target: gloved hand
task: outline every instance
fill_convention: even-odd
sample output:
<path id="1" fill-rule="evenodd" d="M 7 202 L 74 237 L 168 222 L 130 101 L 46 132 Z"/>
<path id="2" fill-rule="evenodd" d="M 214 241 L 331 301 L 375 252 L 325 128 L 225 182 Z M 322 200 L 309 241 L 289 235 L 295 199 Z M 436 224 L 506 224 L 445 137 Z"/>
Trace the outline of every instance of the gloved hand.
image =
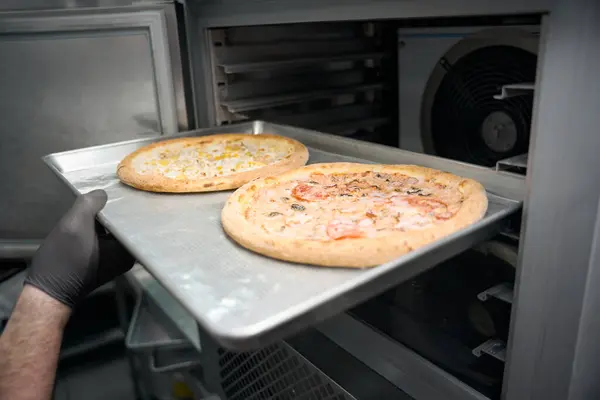
<path id="1" fill-rule="evenodd" d="M 107 193 L 102 190 L 96 190 L 84 195 L 79 196 L 72 207 L 61 219 L 44 241 L 34 256 L 24 283 L 35 286 L 57 300 L 72 308 L 82 298 L 98 287 L 129 270 L 133 266 L 134 258 L 116 240 L 110 237 L 99 235 L 96 231 L 96 215 L 105 205 L 107 201 Z"/>

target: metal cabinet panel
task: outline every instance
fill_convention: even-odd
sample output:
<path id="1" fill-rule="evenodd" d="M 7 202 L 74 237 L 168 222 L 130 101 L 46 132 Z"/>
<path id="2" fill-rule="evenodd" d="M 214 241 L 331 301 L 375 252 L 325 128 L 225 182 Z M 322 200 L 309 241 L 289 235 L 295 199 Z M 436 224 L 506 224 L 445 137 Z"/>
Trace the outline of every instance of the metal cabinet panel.
<path id="1" fill-rule="evenodd" d="M 190 4 L 197 3 L 199 8 L 198 14 L 203 21 L 200 25 L 212 27 L 255 25 L 304 22 L 393 19 L 432 17 L 522 14 L 547 11 L 556 0 L 537 0 L 525 1 L 515 0 L 495 1 L 461 0 L 331 0 L 324 2 L 320 0 L 224 0 L 214 1 L 188 0 Z"/>
<path id="2" fill-rule="evenodd" d="M 0 119 L 0 193 L 0 240 L 42 239 L 72 201 L 72 195 L 45 167 L 39 157 L 53 152 L 129 139 L 153 132 L 171 133 L 187 128 L 181 83 L 181 71 L 173 7 L 169 5 L 142 9 L 134 9 L 45 13 L 0 14 L 0 52 L 3 56 L 0 65 Z"/>
<path id="3" fill-rule="evenodd" d="M 562 0 L 544 21 L 540 59 L 535 98 L 535 111 L 528 165 L 528 195 L 524 205 L 518 272 L 508 357 L 505 375 L 505 398 L 522 400 L 555 399 L 600 399 L 600 381 L 597 376 L 600 365 L 600 343 L 597 338 L 600 327 L 600 263 L 598 256 L 600 241 L 600 158 L 598 154 L 600 147 L 600 114 L 597 109 L 600 102 L 600 48 L 598 40 L 600 36 L 600 3 L 596 0 Z"/>

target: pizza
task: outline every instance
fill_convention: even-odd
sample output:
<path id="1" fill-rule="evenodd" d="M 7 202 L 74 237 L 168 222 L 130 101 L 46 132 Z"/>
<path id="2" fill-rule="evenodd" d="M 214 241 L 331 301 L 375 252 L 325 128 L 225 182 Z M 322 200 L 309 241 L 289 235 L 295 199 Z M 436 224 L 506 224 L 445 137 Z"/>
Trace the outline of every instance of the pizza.
<path id="1" fill-rule="evenodd" d="M 376 165 L 349 163 L 328 163 L 310 165 L 272 177 L 266 177 L 247 183 L 232 194 L 222 211 L 222 225 L 226 233 L 235 241 L 247 249 L 278 259 L 299 263 L 323 266 L 364 268 L 382 264 L 463 228 L 483 218 L 488 204 L 485 189 L 478 182 L 433 169 L 411 165 Z"/>
<path id="2" fill-rule="evenodd" d="M 308 150 L 303 144 L 295 140 L 281 136 L 266 134 L 219 134 L 207 136 L 178 138 L 157 142 L 141 148 L 130 154 L 121 161 L 117 168 L 117 175 L 123 183 L 142 190 L 158 192 L 170 192 L 174 193 L 218 191 L 237 188 L 247 182 L 260 177 L 274 175 L 305 165 L 308 159 Z"/>

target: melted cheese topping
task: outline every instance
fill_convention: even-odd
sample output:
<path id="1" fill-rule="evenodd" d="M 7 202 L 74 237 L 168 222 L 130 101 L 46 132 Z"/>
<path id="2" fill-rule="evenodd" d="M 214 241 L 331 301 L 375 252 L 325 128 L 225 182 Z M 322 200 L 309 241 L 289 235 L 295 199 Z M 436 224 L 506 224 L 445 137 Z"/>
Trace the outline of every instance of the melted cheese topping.
<path id="1" fill-rule="evenodd" d="M 236 140 L 202 144 L 177 143 L 155 148 L 148 152 L 142 153 L 133 159 L 132 164 L 138 174 L 159 174 L 172 179 L 199 179 L 219 177 L 256 169 L 282 160 L 293 151 L 292 147 L 279 141 L 258 139 Z"/>
<path id="2" fill-rule="evenodd" d="M 360 174 L 334 174 L 328 175 L 313 173 L 308 180 L 283 182 L 260 190 L 255 194 L 253 204 L 246 214 L 248 220 L 270 234 L 308 240 L 336 240 L 353 238 L 378 237 L 397 231 L 419 230 L 431 227 L 454 216 L 461 206 L 463 198 L 459 187 L 448 187 L 432 181 L 426 181 L 400 174 L 383 174 L 368 172 Z"/>

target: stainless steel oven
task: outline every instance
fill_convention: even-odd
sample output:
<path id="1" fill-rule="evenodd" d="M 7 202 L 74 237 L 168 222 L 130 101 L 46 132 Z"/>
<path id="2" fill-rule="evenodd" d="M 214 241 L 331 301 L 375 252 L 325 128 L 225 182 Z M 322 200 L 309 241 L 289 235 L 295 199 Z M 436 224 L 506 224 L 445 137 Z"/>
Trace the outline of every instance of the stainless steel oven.
<path id="1" fill-rule="evenodd" d="M 470 236 L 457 247 L 431 248 L 417 262 L 397 265 L 390 285 L 369 285 L 350 301 L 316 305 L 278 332 L 259 330 L 244 347 L 207 325 L 207 303 L 188 300 L 151 259 L 143 259 L 127 277 L 128 287 L 141 297 L 126 340 L 147 393 L 174 399 L 172 387 L 185 383 L 197 398 L 228 399 L 580 399 L 598 397 L 600 389 L 594 376 L 600 348 L 593 339 L 598 325 L 598 292 L 593 283 L 600 268 L 596 258 L 599 181 L 598 89 L 600 5 L 590 0 L 484 3 L 480 2 L 304 1 L 193 1 L 179 2 L 33 2 L 28 8 L 14 1 L 0 7 L 0 45 L 9 56 L 0 68 L 6 95 L 0 107 L 4 122 L 0 137 L 5 193 L 0 221 L 3 253 L 27 257 L 72 196 L 38 159 L 45 154 L 124 140 L 174 134 L 195 128 L 259 130 L 270 123 L 300 128 L 285 128 L 291 136 L 305 129 L 334 135 L 302 135 L 319 151 L 388 162 L 409 160 L 475 172 L 486 179 L 488 191 L 502 190 L 497 203 L 511 209 L 493 222 L 483 234 Z M 49 51 L 49 43 L 62 50 L 60 60 Z M 522 203 L 513 210 L 505 199 Z"/>

